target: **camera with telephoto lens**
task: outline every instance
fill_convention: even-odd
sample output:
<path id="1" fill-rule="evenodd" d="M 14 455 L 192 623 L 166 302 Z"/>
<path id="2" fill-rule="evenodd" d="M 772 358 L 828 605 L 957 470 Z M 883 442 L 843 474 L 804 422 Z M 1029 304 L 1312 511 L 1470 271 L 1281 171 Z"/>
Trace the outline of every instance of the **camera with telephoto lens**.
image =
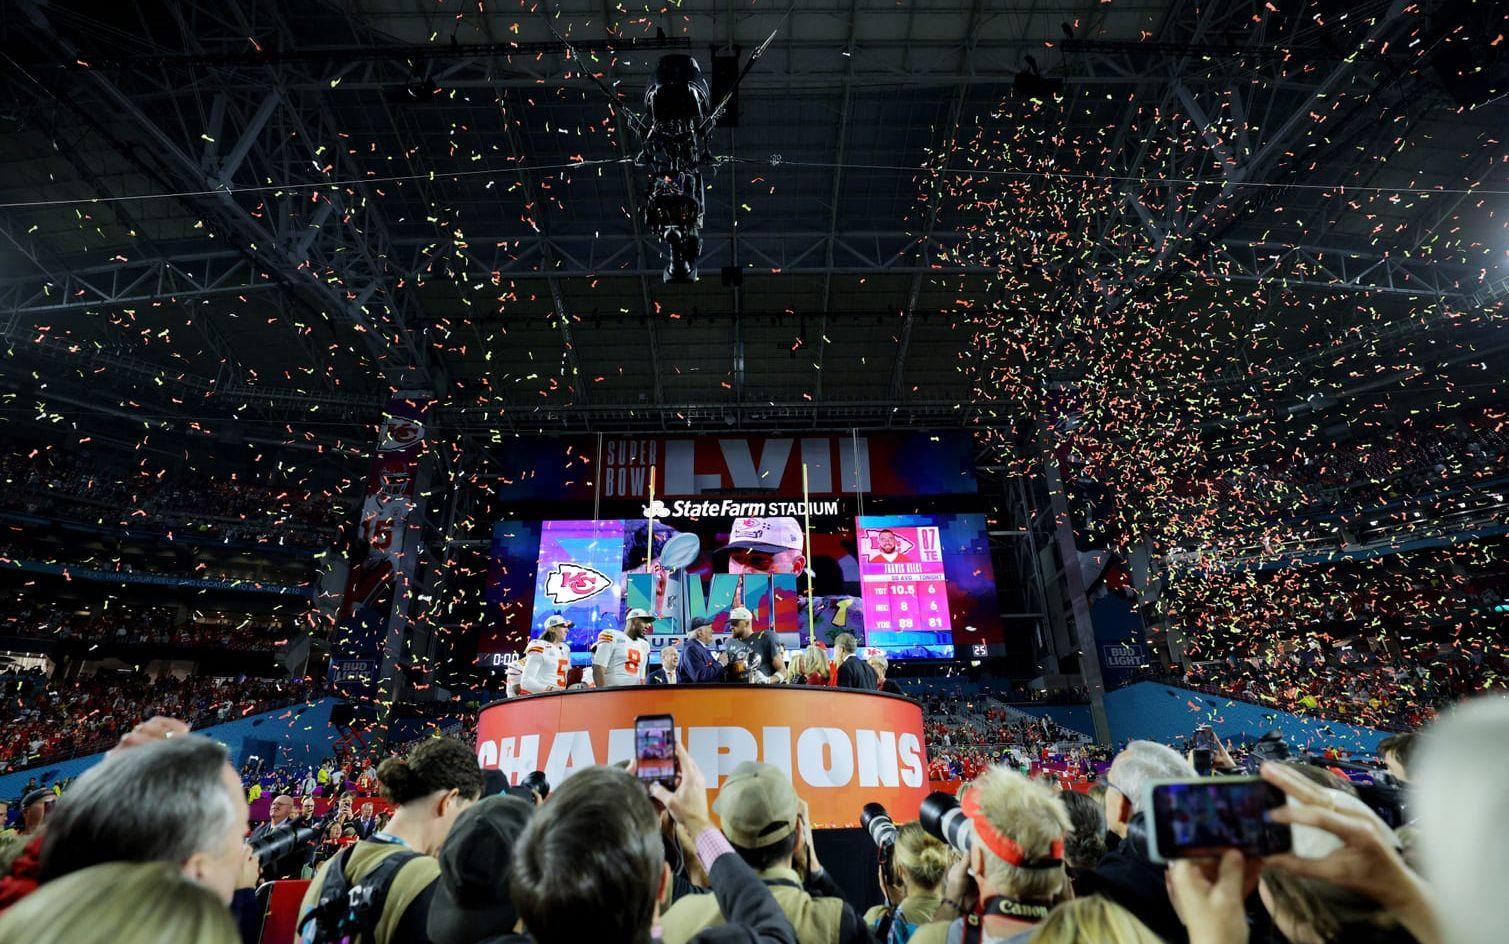
<path id="1" fill-rule="evenodd" d="M 897 827 L 882 804 L 872 802 L 866 804 L 861 811 L 861 824 L 868 832 L 878 851 L 880 865 L 887 884 L 892 885 L 897 884 L 892 868 L 893 852 L 898 833 Z"/>
<path id="2" fill-rule="evenodd" d="M 258 859 L 261 867 L 264 871 L 273 867 L 298 848 L 315 844 L 321 839 L 321 829 L 316 826 L 289 827 L 274 829 L 247 843 Z"/>
<path id="3" fill-rule="evenodd" d="M 923 800 L 919 809 L 919 822 L 926 832 L 944 842 L 962 855 L 968 854 L 974 840 L 974 825 L 964 813 L 956 796 L 945 792 L 933 792 Z"/>

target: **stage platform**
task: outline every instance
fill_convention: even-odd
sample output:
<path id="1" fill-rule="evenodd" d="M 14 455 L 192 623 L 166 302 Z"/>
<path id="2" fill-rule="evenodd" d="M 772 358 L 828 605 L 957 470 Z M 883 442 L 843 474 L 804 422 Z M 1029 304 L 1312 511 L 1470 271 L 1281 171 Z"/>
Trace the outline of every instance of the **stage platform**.
<path id="1" fill-rule="evenodd" d="M 502 769 L 514 785 L 533 770 L 543 770 L 553 786 L 588 765 L 618 763 L 634 757 L 633 720 L 639 715 L 672 714 L 681 742 L 707 777 L 711 797 L 739 762 L 756 759 L 784 770 L 808 804 L 814 829 L 857 827 L 861 808 L 870 801 L 883 804 L 898 823 L 915 818 L 919 804 L 929 790 L 921 705 L 905 697 L 840 689 L 774 685 L 708 684 L 700 685 L 614 687 L 525 696 L 489 705 L 480 712 L 476 749 L 481 767 Z"/>

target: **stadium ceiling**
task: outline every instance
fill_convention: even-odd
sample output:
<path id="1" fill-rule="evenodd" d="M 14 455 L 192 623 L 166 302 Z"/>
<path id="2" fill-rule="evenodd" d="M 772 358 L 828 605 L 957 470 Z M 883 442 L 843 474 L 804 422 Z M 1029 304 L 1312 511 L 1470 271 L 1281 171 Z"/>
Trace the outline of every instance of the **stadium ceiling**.
<path id="1" fill-rule="evenodd" d="M 1009 421 L 1012 407 L 973 394 L 969 316 L 957 299 L 987 290 L 986 272 L 953 259 L 961 224 L 938 212 L 917 169 L 1029 76 L 1063 82 L 1066 121 L 1105 133 L 1107 175 L 1152 174 L 1126 103 L 1155 102 L 1207 129 L 1208 155 L 1231 176 L 1220 202 L 1157 218 L 1131 199 L 1123 210 L 1165 247 L 1209 240 L 1220 280 L 1414 310 L 1434 302 L 1494 304 L 1504 276 L 1436 244 L 1503 211 L 1503 198 L 1417 190 L 1502 178 L 1504 101 L 1468 109 L 1425 70 L 1402 75 L 1388 55 L 1349 55 L 1361 39 L 1405 41 L 1402 2 L 1297 3 L 1004 0 L 841 0 L 783 5 L 688 0 L 653 15 L 594 0 L 515 5 L 425 0 L 230 0 L 102 4 L 14 0 L 2 29 L 6 94 L 0 105 L 0 325 L 11 352 L 1 368 L 7 388 L 35 393 L 40 375 L 60 397 L 168 418 L 309 429 L 312 417 L 340 435 L 373 420 L 392 389 L 440 389 L 446 421 L 473 431 L 949 426 Z M 561 52 L 545 11 L 633 101 L 662 50 L 747 53 L 779 25 L 777 40 L 740 89 L 737 125 L 717 132 L 722 163 L 711 180 L 701 283 L 662 285 L 660 249 L 638 221 L 644 186 L 604 102 Z M 1284 161 L 1301 128 L 1344 87 L 1378 89 L 1305 167 Z M 1350 213 L 1343 184 L 1417 191 L 1368 215 Z M 1214 133 L 1217 115 L 1241 115 L 1239 136 Z M 1296 359 L 1316 352 L 1300 325 L 1293 340 Z M 1275 65 L 1299 56 L 1312 64 L 1298 73 Z M 1266 179 L 1305 187 L 1237 187 Z"/>

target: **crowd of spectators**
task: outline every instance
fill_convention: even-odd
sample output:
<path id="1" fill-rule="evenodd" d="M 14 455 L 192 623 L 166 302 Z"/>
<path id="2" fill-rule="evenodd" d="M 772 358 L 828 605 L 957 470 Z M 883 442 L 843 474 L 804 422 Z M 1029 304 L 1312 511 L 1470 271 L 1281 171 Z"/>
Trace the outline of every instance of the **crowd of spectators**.
<path id="1" fill-rule="evenodd" d="M 934 692 L 919 696 L 923 705 L 930 781 L 970 781 L 992 766 L 1001 765 L 1026 772 L 1054 769 L 1077 781 L 1093 780 L 1096 752 L 1085 734 L 1063 727 L 1047 717 L 1033 717 L 1002 703 L 994 694 L 950 695 Z"/>
<path id="2" fill-rule="evenodd" d="M 820 856 L 799 786 L 777 767 L 748 761 L 720 777 L 717 802 L 709 805 L 705 775 L 679 747 L 677 783 L 648 785 L 618 767 L 586 767 L 559 784 L 526 789 L 490 781 L 465 741 L 433 736 L 373 764 L 366 754 L 348 770 L 324 763 L 326 785 L 372 774 L 386 818 L 345 792 L 322 813 L 290 795 L 248 837 L 250 806 L 224 749 L 175 720 L 156 717 L 131 729 L 111 755 L 61 791 L 29 803 L 23 827 L 0 855 L 0 942 L 227 944 L 261 939 L 264 907 L 251 889 L 281 867 L 288 836 L 311 840 L 322 850 L 298 869 L 313 877 L 298 907 L 301 942 L 352 939 L 378 944 L 754 941 L 789 944 L 1014 942 L 1032 944 L 1245 944 L 1254 939 L 1293 944 L 1488 944 L 1503 939 L 1496 894 L 1509 880 L 1502 852 L 1509 839 L 1501 809 L 1509 733 L 1509 700 L 1491 696 L 1454 712 L 1421 733 L 1384 742 L 1386 766 L 1357 781 L 1333 766 L 1252 753 L 1257 774 L 1287 800 L 1266 818 L 1293 831 L 1289 850 L 1268 854 L 1230 849 L 1207 858 L 1156 859 L 1149 851 L 1148 784 L 1196 777 L 1189 758 L 1165 745 L 1135 740 L 1120 747 L 1088 793 L 996 764 L 979 772 L 961 804 L 971 841 L 952 848 L 923 824 L 901 823 L 880 877 L 884 903 L 862 913 L 861 890 L 841 886 Z M 986 705 L 986 724 L 1012 722 Z"/>
<path id="3" fill-rule="evenodd" d="M 74 680 L 47 679 L 37 672 L 23 673 L 3 681 L 6 696 L 0 704 L 0 726 L 7 734 L 0 746 L 0 771 L 18 769 L 104 750 L 141 721 L 157 714 L 178 717 L 198 726 L 221 723 L 317 696 L 319 687 L 311 680 L 154 676 L 139 672 L 102 672 Z"/>
<path id="4" fill-rule="evenodd" d="M 1503 678 L 1503 654 L 1463 652 L 1445 647 L 1432 653 L 1429 661 L 1407 663 L 1370 656 L 1349 658 L 1327 655 L 1310 648 L 1286 651 L 1280 646 L 1267 646 L 1261 655 L 1234 657 L 1215 663 L 1195 663 L 1185 673 L 1167 676 L 1169 681 L 1211 694 L 1276 707 L 1299 714 L 1396 731 L 1412 729 L 1428 722 L 1440 708 L 1482 690 L 1486 681 Z"/>
<path id="5" fill-rule="evenodd" d="M 1328 451 L 1304 456 L 1264 471 L 1302 489 L 1315 506 L 1375 507 L 1405 498 L 1459 487 L 1468 483 L 1501 476 L 1509 464 L 1509 440 L 1500 417 L 1495 418 L 1490 411 L 1477 410 L 1430 426 L 1406 425 L 1374 429 L 1361 440 L 1339 443 Z"/>
<path id="6" fill-rule="evenodd" d="M 1179 627 L 1185 656 L 1195 667 L 1174 681 L 1218 694 L 1312 716 L 1394 730 L 1414 728 L 1428 720 L 1437 707 L 1503 685 L 1509 665 L 1502 643 L 1503 605 L 1509 582 L 1500 544 L 1487 543 L 1253 572 L 1217 570 L 1177 573 L 1160 605 L 1170 625 Z"/>
<path id="7" fill-rule="evenodd" d="M 35 451 L 26 454 L 12 453 L 0 457 L 0 508 L 39 516 L 136 531 L 150 530 L 178 538 L 194 537 L 214 541 L 315 549 L 329 546 L 351 513 L 350 503 L 338 495 L 260 481 L 254 478 L 217 478 L 182 468 L 150 469 L 143 465 L 127 467 L 70 454 Z"/>
<path id="8" fill-rule="evenodd" d="M 97 607 L 90 612 L 66 612 L 49 606 L 23 606 L 0 618 L 0 636 L 82 641 L 138 645 L 152 644 L 242 650 L 270 650 L 281 646 L 300 631 L 294 617 L 285 615 L 212 612 L 195 612 L 181 619 L 176 607 L 129 606 Z"/>

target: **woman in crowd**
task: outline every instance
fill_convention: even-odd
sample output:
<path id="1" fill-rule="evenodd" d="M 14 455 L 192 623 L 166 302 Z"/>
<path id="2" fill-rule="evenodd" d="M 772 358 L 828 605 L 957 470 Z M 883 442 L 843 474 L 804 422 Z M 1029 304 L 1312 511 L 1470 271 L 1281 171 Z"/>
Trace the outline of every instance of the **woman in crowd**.
<path id="1" fill-rule="evenodd" d="M 912 822 L 900 828 L 894 845 L 892 866 L 897 885 L 883 888 L 890 907 L 883 905 L 872 907 L 865 917 L 877 941 L 902 944 L 909 940 L 915 928 L 932 920 L 940 904 L 942 883 L 952 860 L 950 850 L 944 843 L 925 832 L 919 822 Z"/>
<path id="2" fill-rule="evenodd" d="M 802 684 L 816 686 L 827 686 L 831 684 L 829 660 L 825 649 L 814 640 L 799 657 L 796 671 L 792 672 L 790 677 L 793 684 Z"/>
<path id="3" fill-rule="evenodd" d="M 1092 895 L 1085 898 L 1068 901 L 1056 907 L 1031 935 L 1029 944 L 1162 944 L 1161 939 L 1128 910 L 1099 895 Z"/>
<path id="4" fill-rule="evenodd" d="M 240 937 L 226 907 L 214 892 L 184 876 L 177 866 L 163 862 L 140 863 L 110 862 L 83 869 L 47 883 L 8 910 L 0 921 L 0 944 L 179 944 L 239 944 Z"/>

